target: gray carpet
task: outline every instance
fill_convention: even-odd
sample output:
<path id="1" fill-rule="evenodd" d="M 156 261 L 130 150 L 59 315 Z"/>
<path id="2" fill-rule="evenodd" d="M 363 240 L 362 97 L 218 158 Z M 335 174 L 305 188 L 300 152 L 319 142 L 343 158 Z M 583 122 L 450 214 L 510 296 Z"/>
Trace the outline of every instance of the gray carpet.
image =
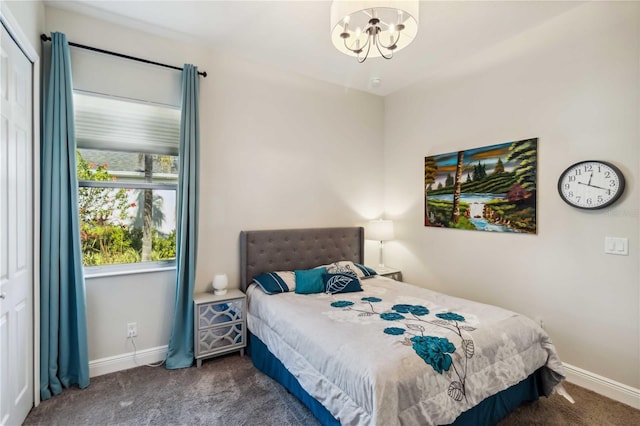
<path id="1" fill-rule="evenodd" d="M 315 425 L 319 424 L 310 412 L 281 386 L 270 378 L 256 370 L 248 356 L 242 357 L 237 353 L 204 361 L 201 368 L 170 370 L 163 367 L 141 367 L 92 378 L 90 386 L 84 390 L 71 388 L 33 409 L 25 421 L 25 425 L 223 425 Z"/>
<path id="2" fill-rule="evenodd" d="M 314 426 L 320 424 L 300 402 L 277 383 L 254 368 L 249 357 L 240 357 L 237 353 L 205 361 L 200 369 L 167 370 L 163 367 L 142 367 L 92 378 L 90 386 L 84 390 L 72 388 L 41 404 L 30 412 L 24 425 L 217 425 L 233 426 L 305 425 Z M 640 411 L 567 383 L 566 388 L 576 401 L 574 405 L 557 395 L 524 405 L 501 422 L 499 426 L 526 425 L 640 425 Z"/>

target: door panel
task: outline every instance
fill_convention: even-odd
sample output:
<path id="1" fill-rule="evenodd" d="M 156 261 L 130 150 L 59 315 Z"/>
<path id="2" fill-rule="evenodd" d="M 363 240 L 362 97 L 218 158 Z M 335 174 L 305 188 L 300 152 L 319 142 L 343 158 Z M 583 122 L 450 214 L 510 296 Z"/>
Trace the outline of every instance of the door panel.
<path id="1" fill-rule="evenodd" d="M 22 424 L 33 405 L 33 261 L 33 128 L 33 65 L 20 49 L 2 24 L 0 59 L 0 136 L 1 140 L 0 157 L 0 364 L 0 382 L 2 387 L 0 394 L 0 424 Z"/>

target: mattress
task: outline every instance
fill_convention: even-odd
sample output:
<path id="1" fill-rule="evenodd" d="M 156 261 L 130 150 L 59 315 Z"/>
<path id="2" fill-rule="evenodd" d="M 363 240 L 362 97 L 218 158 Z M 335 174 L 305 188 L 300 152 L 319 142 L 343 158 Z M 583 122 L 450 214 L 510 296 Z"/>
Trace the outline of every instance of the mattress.
<path id="1" fill-rule="evenodd" d="M 488 305 L 449 296 L 420 287 L 382 277 L 362 280 L 363 292 L 301 295 L 291 292 L 268 296 L 259 287 L 251 286 L 247 289 L 249 329 L 297 380 L 304 391 L 324 406 L 333 417 L 344 425 L 447 424 L 485 399 L 519 383 L 540 369 L 540 376 L 545 394 L 550 394 L 563 378 L 563 368 L 549 336 L 533 321 L 514 312 Z"/>

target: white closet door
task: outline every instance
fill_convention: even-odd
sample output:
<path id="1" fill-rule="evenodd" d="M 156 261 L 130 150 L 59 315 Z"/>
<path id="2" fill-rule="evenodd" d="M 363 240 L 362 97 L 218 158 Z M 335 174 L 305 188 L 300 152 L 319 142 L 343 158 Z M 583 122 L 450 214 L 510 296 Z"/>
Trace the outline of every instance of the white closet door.
<path id="1" fill-rule="evenodd" d="M 0 141 L 0 334 L 0 425 L 22 424 L 33 405 L 33 252 L 33 158 L 32 75 L 33 69 L 32 65 L 2 24 L 0 59 Z"/>

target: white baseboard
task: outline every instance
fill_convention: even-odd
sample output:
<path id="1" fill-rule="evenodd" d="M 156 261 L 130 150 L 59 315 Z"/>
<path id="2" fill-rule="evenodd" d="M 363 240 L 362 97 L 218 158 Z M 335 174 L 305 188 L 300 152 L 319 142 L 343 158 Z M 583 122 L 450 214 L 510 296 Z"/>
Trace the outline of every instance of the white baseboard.
<path id="1" fill-rule="evenodd" d="M 564 363 L 566 371 L 567 381 L 612 399 L 631 406 L 640 410 L 640 390 L 596 374 L 568 364 Z"/>
<path id="2" fill-rule="evenodd" d="M 114 372 L 130 369 L 148 364 L 155 363 L 165 360 L 168 348 L 168 345 L 126 353 L 110 357 L 103 358 L 95 360 L 89 362 L 90 377 L 98 376 Z"/>

